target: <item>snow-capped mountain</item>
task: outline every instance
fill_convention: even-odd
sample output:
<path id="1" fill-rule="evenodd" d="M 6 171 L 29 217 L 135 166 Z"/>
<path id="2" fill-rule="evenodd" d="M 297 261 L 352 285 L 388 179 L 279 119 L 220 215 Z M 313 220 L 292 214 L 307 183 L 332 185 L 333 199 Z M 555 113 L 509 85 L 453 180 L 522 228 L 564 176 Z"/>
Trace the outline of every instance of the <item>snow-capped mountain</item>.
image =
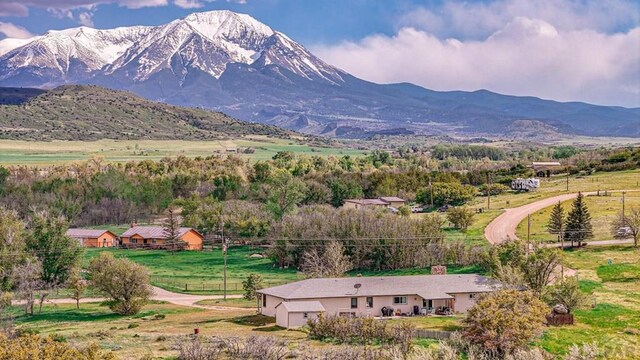
<path id="1" fill-rule="evenodd" d="M 326 64 L 295 42 L 249 16 L 228 11 L 213 11 L 204 13 L 196 13 L 157 27 L 134 27 L 100 30 L 84 27 L 48 32 L 42 36 L 12 44 L 8 43 L 4 47 L 15 45 L 14 49 L 6 51 L 0 62 L 0 81 L 5 84 L 37 85 L 87 81 L 105 75 L 118 75 L 138 82 L 147 80 L 163 70 L 170 70 L 179 78 L 184 78 L 190 70 L 197 69 L 217 79 L 222 75 L 229 63 L 279 65 L 296 74 L 311 79 L 321 79 L 331 82 L 342 81 L 337 70 Z"/>
<path id="2" fill-rule="evenodd" d="M 181 105 L 204 107 L 224 112 L 243 120 L 268 123 L 311 133 L 350 137 L 358 137 L 378 133 L 439 133 L 448 132 L 499 133 L 512 132 L 525 133 L 521 129 L 524 123 L 536 134 L 562 132 L 602 135 L 640 136 L 639 110 L 574 103 L 564 104 L 532 98 L 509 97 L 484 91 L 470 93 L 460 92 L 436 92 L 409 84 L 378 85 L 354 77 L 324 62 L 294 40 L 249 16 L 228 11 L 212 11 L 193 14 L 160 26 L 139 26 L 102 30 L 85 27 L 49 32 L 31 39 L 7 39 L 0 41 L 0 86 L 31 87 L 51 87 L 62 84 L 96 84 L 112 88 L 129 90 L 151 99 Z"/>

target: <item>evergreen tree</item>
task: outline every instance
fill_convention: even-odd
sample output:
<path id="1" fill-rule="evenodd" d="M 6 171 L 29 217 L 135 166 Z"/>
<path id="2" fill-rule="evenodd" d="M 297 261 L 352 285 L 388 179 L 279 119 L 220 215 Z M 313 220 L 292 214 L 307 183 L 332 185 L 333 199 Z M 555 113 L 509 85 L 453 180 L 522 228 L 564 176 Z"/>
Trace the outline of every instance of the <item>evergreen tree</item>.
<path id="1" fill-rule="evenodd" d="M 593 232 L 590 215 L 587 207 L 584 201 L 584 197 L 580 192 L 573 202 L 571 210 L 568 214 L 564 232 L 564 238 L 571 241 L 573 247 L 575 241 L 580 246 L 583 241 L 593 237 Z"/>
<path id="2" fill-rule="evenodd" d="M 553 207 L 553 208 L 549 218 L 549 222 L 547 227 L 547 231 L 552 234 L 562 234 L 564 226 L 565 217 L 563 208 L 560 201 Z"/>

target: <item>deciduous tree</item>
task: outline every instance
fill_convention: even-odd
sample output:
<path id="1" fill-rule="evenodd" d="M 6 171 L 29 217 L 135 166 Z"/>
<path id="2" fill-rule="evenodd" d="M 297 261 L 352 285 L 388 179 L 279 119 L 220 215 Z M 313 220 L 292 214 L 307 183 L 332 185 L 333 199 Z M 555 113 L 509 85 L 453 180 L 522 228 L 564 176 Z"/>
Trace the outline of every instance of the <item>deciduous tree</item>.
<path id="1" fill-rule="evenodd" d="M 76 308 L 79 309 L 80 300 L 82 297 L 85 291 L 88 286 L 88 282 L 83 278 L 80 268 L 76 267 L 71 271 L 66 284 L 68 288 L 72 291 L 71 298 L 76 300 Z"/>
<path id="2" fill-rule="evenodd" d="M 447 219 L 453 224 L 454 228 L 462 230 L 464 232 L 466 232 L 469 226 L 472 225 L 475 217 L 475 212 L 471 209 L 467 207 L 456 207 L 448 209 L 447 214 Z"/>
<path id="3" fill-rule="evenodd" d="M 327 243 L 323 250 L 314 247 L 314 248 L 306 252 L 303 257 L 302 268 L 306 276 L 311 278 L 334 277 L 342 277 L 348 271 L 352 269 L 352 264 L 349 258 L 345 253 L 345 249 L 341 242 L 333 240 Z"/>
<path id="4" fill-rule="evenodd" d="M 33 253 L 38 258 L 42 265 L 42 280 L 46 283 L 48 287 L 56 287 L 65 283 L 71 269 L 78 265 L 84 249 L 77 241 L 67 236 L 68 222 L 63 218 L 58 216 L 54 216 L 45 212 L 40 212 L 33 215 L 31 219 L 30 229 L 30 233 L 27 239 L 27 251 Z"/>
<path id="5" fill-rule="evenodd" d="M 25 241 L 24 224 L 18 217 L 17 212 L 6 210 L 0 207 L 0 291 L 5 290 L 9 290 L 11 286 L 10 281 L 13 267 L 18 264 L 23 260 L 24 256 Z"/>
<path id="6" fill-rule="evenodd" d="M 514 290 L 501 290 L 482 297 L 468 312 L 466 317 L 463 321 L 464 325 L 462 332 L 464 338 L 473 344 L 483 347 L 487 351 L 497 356 L 504 356 L 512 353 L 516 350 L 521 349 L 541 334 L 545 323 L 545 318 L 550 308 L 531 292 Z"/>
<path id="7" fill-rule="evenodd" d="M 152 294 L 152 290 L 150 286 L 148 271 L 146 268 L 127 259 L 115 259 L 111 253 L 103 252 L 100 256 L 92 260 L 89 266 L 90 279 L 94 287 L 109 297 L 108 304 L 111 310 L 121 315 L 133 315 L 139 312 L 143 306 L 147 303 Z"/>
<path id="8" fill-rule="evenodd" d="M 628 228 L 632 237 L 634 241 L 634 246 L 638 247 L 638 239 L 640 236 L 640 208 L 631 208 L 629 214 L 619 214 L 616 218 L 612 223 L 612 231 L 615 236 L 619 228 Z"/>
<path id="9" fill-rule="evenodd" d="M 243 290 L 244 292 L 243 297 L 247 300 L 252 300 L 257 301 L 259 308 L 260 300 L 260 294 L 256 292 L 263 288 L 263 279 L 261 275 L 255 273 L 251 273 L 247 278 L 247 279 L 242 282 L 243 286 Z"/>

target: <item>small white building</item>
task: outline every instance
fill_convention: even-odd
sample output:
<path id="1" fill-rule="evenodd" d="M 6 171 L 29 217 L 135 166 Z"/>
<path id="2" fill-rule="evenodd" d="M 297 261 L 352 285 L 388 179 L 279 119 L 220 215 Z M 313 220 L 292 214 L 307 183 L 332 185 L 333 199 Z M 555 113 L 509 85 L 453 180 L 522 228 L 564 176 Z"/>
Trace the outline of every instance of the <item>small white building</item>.
<path id="1" fill-rule="evenodd" d="M 393 314 L 420 314 L 433 313 L 440 310 L 452 313 L 464 313 L 474 305 L 479 294 L 495 291 L 501 287 L 497 281 L 475 274 L 464 274 L 462 275 L 429 275 L 407 276 L 328 278 L 310 279 L 260 290 L 262 304 L 260 310 L 263 315 L 275 317 L 278 325 L 287 328 L 303 326 L 309 318 L 316 317 L 321 311 L 329 315 L 358 316 L 383 316 L 383 308 Z"/>
<path id="2" fill-rule="evenodd" d="M 295 328 L 304 326 L 308 320 L 317 318 L 319 314 L 325 312 L 325 309 L 319 301 L 290 301 L 288 302 L 282 302 L 275 307 L 276 311 L 276 324 L 281 327 L 286 328 Z"/>

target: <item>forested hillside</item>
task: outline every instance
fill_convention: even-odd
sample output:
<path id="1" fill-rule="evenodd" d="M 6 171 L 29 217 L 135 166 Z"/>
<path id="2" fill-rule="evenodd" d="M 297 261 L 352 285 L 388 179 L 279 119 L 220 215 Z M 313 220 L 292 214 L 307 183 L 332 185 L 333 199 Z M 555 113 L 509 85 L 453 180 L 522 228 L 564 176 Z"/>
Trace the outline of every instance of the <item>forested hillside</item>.
<path id="1" fill-rule="evenodd" d="M 249 135 L 267 135 L 286 138 L 295 133 L 272 126 L 243 122 L 230 117 L 222 113 L 205 110 L 178 107 L 150 101 L 123 91 L 116 91 L 94 86 L 62 86 L 35 96 L 40 91 L 32 89 L 5 89 L 0 91 L 4 100 L 0 103 L 9 105 L 0 105 L 0 138 L 7 139 L 40 140 L 88 140 L 111 139 L 172 139 L 195 140 L 237 138 Z"/>

